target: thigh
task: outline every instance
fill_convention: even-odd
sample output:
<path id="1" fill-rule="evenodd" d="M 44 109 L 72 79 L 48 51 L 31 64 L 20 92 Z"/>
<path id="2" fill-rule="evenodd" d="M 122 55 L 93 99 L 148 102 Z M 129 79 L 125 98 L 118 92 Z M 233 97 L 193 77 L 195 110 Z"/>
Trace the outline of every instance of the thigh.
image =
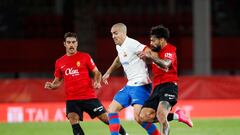
<path id="1" fill-rule="evenodd" d="M 159 89 L 159 93 L 162 93 L 158 96 L 160 96 L 159 99 L 161 101 L 167 101 L 171 106 L 172 107 L 177 103 L 178 95 L 178 86 L 173 83 L 166 83 L 168 84 L 163 84 L 161 88 Z"/>
<path id="2" fill-rule="evenodd" d="M 129 94 L 129 90 L 130 90 L 128 86 L 126 86 L 119 91 L 117 93 L 114 97 L 113 99 L 120 104 L 122 104 L 120 105 L 124 108 L 128 107 L 131 103 L 131 98 Z"/>
<path id="3" fill-rule="evenodd" d="M 147 84 L 149 85 L 138 86 L 134 86 L 130 87 L 131 89 L 129 93 L 130 93 L 131 99 L 131 105 L 138 104 L 143 105 L 145 101 L 149 98 L 151 90 L 152 89 L 151 84 Z"/>
<path id="4" fill-rule="evenodd" d="M 79 120 L 81 120 L 82 122 L 83 118 L 83 109 L 81 108 L 82 104 L 81 106 L 81 101 L 79 100 L 68 100 L 70 101 L 66 101 L 66 111 L 67 117 L 68 119 L 68 114 L 71 113 L 75 113 L 79 115 Z"/>
<path id="5" fill-rule="evenodd" d="M 90 99 L 88 100 L 84 100 L 82 105 L 83 111 L 84 111 L 89 114 L 89 115 L 92 119 L 102 114 L 106 113 L 106 109 L 104 107 L 98 99 Z"/>
<path id="6" fill-rule="evenodd" d="M 150 96 L 145 102 L 143 106 L 143 108 L 151 108 L 156 111 L 157 111 L 158 105 L 160 100 L 159 99 L 160 95 L 159 97 L 160 92 L 159 94 L 159 89 L 155 88 L 154 89 L 151 95 Z"/>

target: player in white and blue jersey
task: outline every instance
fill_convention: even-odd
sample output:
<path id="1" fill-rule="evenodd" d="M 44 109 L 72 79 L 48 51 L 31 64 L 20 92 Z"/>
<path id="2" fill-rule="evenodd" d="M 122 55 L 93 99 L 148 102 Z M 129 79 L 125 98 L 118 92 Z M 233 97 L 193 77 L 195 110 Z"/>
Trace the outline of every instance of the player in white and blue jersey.
<path id="1" fill-rule="evenodd" d="M 161 135 L 154 124 L 145 122 L 141 123 L 139 119 L 139 113 L 143 104 L 147 100 L 150 95 L 152 87 L 151 86 L 151 81 L 149 77 L 147 66 L 145 62 L 137 56 L 138 52 L 142 51 L 147 47 L 136 40 L 128 37 L 127 34 L 127 30 L 126 26 L 122 23 L 118 23 L 112 26 L 111 31 L 112 37 L 115 43 L 118 54 L 114 61 L 107 71 L 103 76 L 103 80 L 105 84 L 108 84 L 107 80 L 112 72 L 121 66 L 122 66 L 127 77 L 128 81 L 125 87 L 124 87 L 115 95 L 113 100 L 109 106 L 109 128 L 112 135 L 117 135 L 120 127 L 120 120 L 118 114 L 122 109 L 132 105 L 134 109 L 134 117 L 137 122 L 147 131 L 149 135 Z"/>

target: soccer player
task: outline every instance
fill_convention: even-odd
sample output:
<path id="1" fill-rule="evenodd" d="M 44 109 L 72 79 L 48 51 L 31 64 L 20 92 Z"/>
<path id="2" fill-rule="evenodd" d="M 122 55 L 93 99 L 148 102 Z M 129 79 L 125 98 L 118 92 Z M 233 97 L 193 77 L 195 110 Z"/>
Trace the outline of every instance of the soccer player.
<path id="1" fill-rule="evenodd" d="M 140 123 L 138 115 L 145 100 L 150 96 L 151 88 L 151 81 L 149 77 L 148 70 L 145 62 L 137 56 L 137 52 L 143 51 L 146 46 L 131 38 L 127 37 L 127 27 L 122 23 L 117 23 L 112 26 L 111 31 L 112 37 L 116 46 L 117 51 L 118 55 L 115 59 L 112 64 L 103 76 L 103 83 L 108 84 L 107 80 L 112 72 L 114 71 L 122 65 L 128 79 L 127 85 L 118 92 L 114 97 L 113 101 L 110 103 L 108 112 L 109 120 L 109 128 L 112 135 L 117 135 L 120 127 L 120 121 L 118 113 L 124 108 L 129 107 L 127 106 L 132 105 L 134 109 L 134 117 L 137 122 L 147 131 L 149 135 L 159 135 L 159 132 L 154 124 L 145 122 Z"/>
<path id="2" fill-rule="evenodd" d="M 120 121 L 118 114 L 122 109 L 132 105 L 134 109 L 134 117 L 137 122 L 147 131 L 149 135 L 158 135 L 160 134 L 155 125 L 150 122 L 141 122 L 139 118 L 139 114 L 142 106 L 147 99 L 150 95 L 151 91 L 151 80 L 150 80 L 146 63 L 141 59 L 138 56 L 139 51 L 151 50 L 146 46 L 131 38 L 127 36 L 127 28 L 125 24 L 121 23 L 117 23 L 112 26 L 111 31 L 112 37 L 116 46 L 117 51 L 118 55 L 115 59 L 112 64 L 103 76 L 103 83 L 108 84 L 107 80 L 112 72 L 122 66 L 126 75 L 128 80 L 127 85 L 123 88 L 115 95 L 113 100 L 109 106 L 109 128 L 112 135 L 117 135 L 118 133 Z M 174 113 L 170 113 L 167 120 L 177 120 L 184 123 L 189 125 L 188 122 L 189 120 L 181 110 Z"/>
<path id="3" fill-rule="evenodd" d="M 76 33 L 67 32 L 64 36 L 64 45 L 66 49 L 66 54 L 64 55 L 56 61 L 55 66 L 54 81 L 45 83 L 45 88 L 51 90 L 57 89 L 62 83 L 64 81 L 65 90 L 66 98 L 66 109 L 67 117 L 72 127 L 74 135 L 85 135 L 78 121 L 83 121 L 83 111 L 89 114 L 91 118 L 97 117 L 106 124 L 108 124 L 108 116 L 105 109 L 98 99 L 93 88 L 97 89 L 101 87 L 101 78 L 102 76 L 89 54 L 82 52 L 77 51 L 78 42 Z M 93 84 L 88 72 L 90 71 L 93 73 L 94 79 Z M 120 134 L 124 135 L 126 134 L 125 130 L 121 126 Z"/>
<path id="4" fill-rule="evenodd" d="M 140 117 L 141 121 L 145 121 L 152 122 L 156 115 L 161 127 L 161 135 L 168 135 L 170 131 L 169 124 L 167 118 L 169 113 L 173 106 L 177 103 L 178 93 L 178 89 L 177 82 L 178 78 L 177 73 L 177 62 L 176 47 L 167 42 L 169 35 L 169 29 L 159 24 L 159 26 L 152 27 L 150 34 L 150 41 L 151 51 L 143 51 L 137 54 L 141 59 L 150 59 L 154 62 L 152 64 L 153 80 L 154 88 L 153 92 L 149 98 L 144 104 L 140 113 Z M 179 115 L 179 119 L 180 119 L 191 127 L 193 126 L 191 120 L 183 115 Z M 175 113 L 182 113 L 180 110 Z M 157 53 L 153 53 L 153 51 Z"/>

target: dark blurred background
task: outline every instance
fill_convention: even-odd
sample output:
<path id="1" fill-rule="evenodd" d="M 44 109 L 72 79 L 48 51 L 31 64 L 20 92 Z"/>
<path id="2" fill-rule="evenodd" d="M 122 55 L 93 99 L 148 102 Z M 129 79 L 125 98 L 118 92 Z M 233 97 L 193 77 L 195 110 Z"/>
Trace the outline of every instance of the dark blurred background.
<path id="1" fill-rule="evenodd" d="M 0 0 L 0 102 L 0 122 L 19 122 L 46 121 L 46 119 L 39 119 L 40 112 L 49 112 L 49 116 L 43 117 L 50 121 L 57 121 L 54 114 L 60 110 L 58 109 L 65 110 L 64 106 L 65 96 L 63 85 L 57 91 L 47 91 L 44 87 L 45 81 L 51 81 L 53 76 L 55 60 L 65 54 L 65 48 L 63 45 L 64 33 L 70 31 L 78 33 L 79 50 L 90 53 L 99 69 L 104 74 L 107 69 L 117 55 L 114 43 L 111 36 L 110 30 L 113 24 L 120 22 L 125 23 L 128 28 L 128 36 L 134 38 L 147 45 L 149 44 L 149 32 L 151 27 L 162 24 L 169 28 L 170 32 L 170 37 L 169 42 L 177 47 L 179 79 L 178 83 L 179 89 L 179 101 L 176 108 L 181 108 L 194 118 L 207 118 L 211 117 L 226 118 L 240 117 L 240 4 L 240 0 Z M 102 88 L 96 91 L 98 97 L 103 103 L 106 108 L 109 104 L 116 92 L 122 88 L 126 83 L 126 79 L 121 68 L 114 73 L 109 80 L 109 85 L 102 84 Z M 65 112 L 63 110 L 62 115 L 64 120 L 65 116 Z M 32 113 L 28 113 L 30 109 Z"/>
<path id="2" fill-rule="evenodd" d="M 0 0 L 0 46 L 1 50 L 0 57 L 0 78 L 53 77 L 54 63 L 56 59 L 65 53 L 65 49 L 63 45 L 63 37 L 64 33 L 70 31 L 77 32 L 79 36 L 79 50 L 89 52 L 94 59 L 101 72 L 104 73 L 110 65 L 117 54 L 115 48 L 115 46 L 111 38 L 110 29 L 113 24 L 118 22 L 122 22 L 126 24 L 128 28 L 128 36 L 135 38 L 145 44 L 149 44 L 149 31 L 152 26 L 162 24 L 169 28 L 171 37 L 169 42 L 175 45 L 178 49 L 179 75 L 240 75 L 240 57 L 239 53 L 240 49 L 240 0 L 123 0 L 119 1 L 115 0 Z M 114 75 L 122 75 L 121 70 Z"/>

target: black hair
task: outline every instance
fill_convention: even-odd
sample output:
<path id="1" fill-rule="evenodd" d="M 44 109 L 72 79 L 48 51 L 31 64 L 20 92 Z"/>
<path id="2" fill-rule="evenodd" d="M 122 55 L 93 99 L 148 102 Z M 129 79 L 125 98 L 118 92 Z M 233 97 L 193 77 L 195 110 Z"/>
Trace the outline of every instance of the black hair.
<path id="1" fill-rule="evenodd" d="M 167 28 L 162 25 L 160 25 L 152 27 L 150 32 L 150 36 L 155 36 L 157 38 L 165 38 L 167 40 L 169 37 L 169 32 L 168 28 Z"/>
<path id="2" fill-rule="evenodd" d="M 77 37 L 77 34 L 73 32 L 68 32 L 64 34 L 64 38 L 66 42 L 66 38 L 71 37 L 77 38 L 76 39 L 77 40 L 78 40 Z"/>

